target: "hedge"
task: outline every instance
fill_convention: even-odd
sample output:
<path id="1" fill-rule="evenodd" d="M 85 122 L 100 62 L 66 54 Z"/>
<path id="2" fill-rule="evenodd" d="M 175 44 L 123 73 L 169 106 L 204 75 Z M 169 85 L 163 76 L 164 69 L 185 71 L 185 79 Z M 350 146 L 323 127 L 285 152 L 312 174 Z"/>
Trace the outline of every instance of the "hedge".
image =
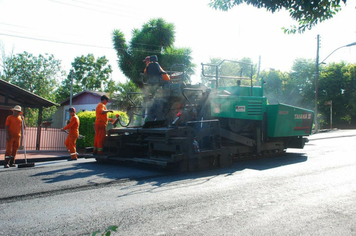
<path id="1" fill-rule="evenodd" d="M 96 116 L 95 111 L 83 111 L 85 112 L 80 112 L 76 115 L 78 116 L 80 121 L 79 132 L 80 134 L 86 136 L 82 139 L 78 139 L 75 145 L 79 148 L 92 147 L 94 143 L 95 130 L 94 127 Z M 127 114 L 125 112 L 121 111 L 116 111 L 112 113 L 108 113 L 108 118 L 116 119 L 116 114 L 119 114 L 120 118 L 121 121 L 126 123 L 128 120 Z M 107 130 L 112 128 L 111 122 L 108 122 Z M 120 124 L 118 122 L 117 127 L 120 127 Z"/>

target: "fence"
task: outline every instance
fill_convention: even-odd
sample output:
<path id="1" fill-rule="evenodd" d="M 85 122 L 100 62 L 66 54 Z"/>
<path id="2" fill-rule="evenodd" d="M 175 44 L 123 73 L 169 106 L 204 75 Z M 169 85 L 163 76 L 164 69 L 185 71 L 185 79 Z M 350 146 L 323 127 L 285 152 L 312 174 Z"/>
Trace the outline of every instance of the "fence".
<path id="1" fill-rule="evenodd" d="M 66 148 L 64 144 L 64 142 L 67 136 L 68 135 L 60 130 L 61 129 L 55 128 L 41 128 L 41 133 L 39 149 L 42 150 L 66 150 Z M 27 127 L 25 131 L 25 144 L 26 150 L 36 150 L 37 131 L 37 127 Z M 0 150 L 5 150 L 6 148 L 6 138 L 5 129 L 0 129 Z"/>

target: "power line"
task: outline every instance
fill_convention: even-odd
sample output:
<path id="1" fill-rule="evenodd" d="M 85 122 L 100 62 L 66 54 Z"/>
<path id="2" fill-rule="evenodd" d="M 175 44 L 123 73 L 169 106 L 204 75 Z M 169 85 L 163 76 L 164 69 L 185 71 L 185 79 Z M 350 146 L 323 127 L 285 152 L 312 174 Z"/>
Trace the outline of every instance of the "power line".
<path id="1" fill-rule="evenodd" d="M 11 37 L 27 39 L 41 41 L 64 44 L 73 45 L 89 47 L 99 48 L 110 49 L 115 49 L 111 47 L 100 46 L 94 45 L 84 44 L 69 42 L 59 41 L 55 40 L 45 39 L 31 37 L 15 35 L 8 34 L 2 33 L 0 31 L 0 35 L 8 36 Z"/>
<path id="2" fill-rule="evenodd" d="M 61 4 L 66 5 L 83 9 L 90 10 L 95 12 L 108 14 L 116 16 L 123 16 L 136 19 L 144 19 L 141 17 L 135 17 L 131 15 L 127 15 L 119 14 L 108 11 L 104 11 L 87 7 L 86 7 L 82 5 L 77 5 L 63 2 L 54 0 L 50 0 L 53 2 L 55 2 Z M 94 5 L 95 7 L 95 4 L 89 4 L 85 3 L 88 5 Z M 130 14 L 132 14 L 131 12 Z"/>
<path id="3" fill-rule="evenodd" d="M 136 8 L 125 5 L 119 4 L 115 2 L 113 2 L 102 0 L 94 0 L 98 2 L 107 3 L 113 5 L 115 5 L 121 8 L 122 7 L 134 9 L 135 11 L 137 10 L 137 6 L 135 7 Z"/>
<path id="4" fill-rule="evenodd" d="M 75 0 L 71 0 L 73 1 L 81 3 L 84 3 L 85 5 L 89 5 L 97 7 L 105 8 L 110 10 L 112 11 L 116 10 L 118 11 L 122 11 L 122 7 L 127 7 L 122 5 L 117 4 L 113 4 L 116 5 L 120 6 L 119 10 L 118 8 L 114 8 L 110 6 L 108 6 L 97 4 L 90 3 L 87 1 Z M 127 12 L 131 14 L 133 13 L 136 14 L 136 11 L 134 8 L 131 8 L 135 10 L 135 11 L 125 11 L 123 12 Z"/>
<path id="5" fill-rule="evenodd" d="M 37 37 L 33 37 L 14 35 L 12 33 L 12 35 L 5 33 L 1 33 L 0 31 L 0 35 L 4 35 L 6 36 L 23 38 L 35 40 L 37 40 L 60 43 L 71 44 L 77 45 L 77 43 L 67 42 L 53 40 L 43 39 Z M 151 47 L 155 47 L 159 48 L 157 50 L 145 51 L 148 52 L 159 53 L 162 51 L 160 50 L 161 46 L 159 45 L 154 44 L 138 43 L 132 43 L 132 45 L 143 46 Z M 0 24 L 18 27 L 22 28 L 31 29 L 38 30 L 34 28 L 29 28 L 24 26 L 14 25 L 3 23 L 0 22 Z M 23 34 L 23 32 L 10 30 L 6 29 L 0 29 L 0 30 L 5 31 L 16 34 Z M 104 48 L 108 48 L 110 47 L 100 46 L 93 46 L 96 47 Z M 134 49 L 134 51 L 140 51 L 140 49 Z M 70 34 L 66 34 L 66 35 L 75 36 L 75 35 Z M 90 46 L 92 45 L 87 45 L 83 44 L 83 46 Z M 144 49 L 141 49 L 141 51 L 144 51 Z M 42 36 L 46 37 L 45 35 Z"/>
<path id="6" fill-rule="evenodd" d="M 28 39 L 32 40 L 43 41 L 53 43 L 57 43 L 70 45 L 74 45 L 88 47 L 101 48 L 105 49 L 116 50 L 114 47 L 110 48 L 112 47 L 100 46 L 96 45 L 84 44 L 69 42 L 60 41 L 56 40 L 44 39 L 31 37 L 25 36 L 15 35 L 3 33 L 0 32 L 0 36 L 1 35 L 18 38 Z M 158 50 L 157 51 L 153 50 L 137 49 L 133 49 L 131 50 L 137 52 L 154 53 L 158 54 L 162 52 Z M 123 48 L 118 48 L 121 49 L 125 49 Z"/>
<path id="7" fill-rule="evenodd" d="M 21 25 L 17 25 L 1 22 L 0 21 L 0 25 L 9 26 L 17 28 L 23 28 L 21 29 L 31 30 L 31 34 L 32 33 L 35 31 L 43 31 L 43 29 L 40 29 L 32 27 L 25 26 Z M 73 37 L 77 37 L 82 35 L 76 34 L 70 34 L 66 32 L 61 32 L 57 30 L 56 31 L 51 33 L 52 37 L 54 34 L 67 35 Z M 2 29 L 10 32 L 18 33 L 22 33 L 22 32 L 10 30 Z M 46 32 L 50 32 L 48 31 L 46 30 Z"/>
<path id="8" fill-rule="evenodd" d="M 16 25 L 7 23 L 0 22 L 0 24 L 8 26 L 17 27 L 28 29 L 34 29 L 32 28 L 28 28 L 30 27 Z"/>
<path id="9" fill-rule="evenodd" d="M 94 45 L 84 44 L 55 40 L 45 39 L 37 37 L 33 37 L 16 35 L 14 34 L 22 34 L 22 32 L 21 32 L 10 30 L 2 29 L 11 33 L 0 33 L 0 35 L 19 38 L 34 40 L 63 44 L 74 45 L 92 47 L 99 48 L 112 49 L 114 48 L 109 47 Z M 72 4 L 56 0 L 52 0 L 50 1 L 55 2 L 61 4 L 67 5 L 84 9 L 86 9 L 98 12 L 107 13 L 116 15 L 118 15 L 111 12 L 104 11 L 99 11 L 96 9 L 86 7 Z M 153 47 L 158 47 L 158 50 L 149 51 L 147 50 L 139 50 L 143 52 L 156 53 L 160 53 L 160 46 L 158 45 L 139 43 L 134 43 L 135 45 L 139 45 Z M 0 22 L 0 24 L 8 26 L 16 27 L 33 30 L 40 30 L 32 27 L 23 26 Z M 101 6 L 97 4 L 93 4 L 87 3 L 85 1 L 85 4 L 95 6 Z M 84 2 L 79 0 L 75 0 L 76 2 L 80 2 L 84 3 Z M 119 6 L 123 6 L 115 3 L 111 3 Z M 101 7 L 113 9 L 112 8 L 104 6 Z M 95 1 L 102 2 L 104 1 L 97 0 Z M 139 51 L 138 49 L 134 49 L 134 51 Z M 76 35 L 66 34 L 69 35 L 74 36 Z"/>
<path id="10" fill-rule="evenodd" d="M 6 33 L 0 32 L 0 35 L 5 35 L 5 36 L 21 38 L 35 40 L 51 42 L 56 43 L 69 44 L 94 47 L 100 48 L 113 49 L 105 46 L 90 45 L 86 44 L 82 44 L 70 42 L 66 42 L 57 40 L 43 39 L 36 37 L 30 37 L 26 36 L 14 35 L 15 34 L 22 34 L 24 32 L 10 30 L 4 29 L 0 29 L 1 30 L 6 31 L 14 34 L 10 34 Z M 133 49 L 133 51 L 149 52 L 154 53 L 161 53 L 160 47 L 162 46 L 153 44 L 137 43 L 132 43 L 132 45 L 145 46 L 152 47 L 156 47 L 159 49 L 155 50 L 150 50 L 150 51 L 143 49 Z M 16 26 L 19 27 L 26 28 L 28 27 Z M 7 25 L 8 24 L 0 23 L 1 24 Z"/>

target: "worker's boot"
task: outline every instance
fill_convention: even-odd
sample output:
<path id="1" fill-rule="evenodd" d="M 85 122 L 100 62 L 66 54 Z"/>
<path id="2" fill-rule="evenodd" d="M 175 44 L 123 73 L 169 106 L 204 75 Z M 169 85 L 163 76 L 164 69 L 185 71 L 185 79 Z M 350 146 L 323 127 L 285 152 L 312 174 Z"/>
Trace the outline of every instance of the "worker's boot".
<path id="1" fill-rule="evenodd" d="M 76 153 L 71 153 L 71 158 L 66 160 L 70 161 L 74 161 L 77 160 L 77 153 L 75 152 Z"/>
<path id="2" fill-rule="evenodd" d="M 10 166 L 9 167 L 10 156 L 5 156 L 4 164 L 4 168 L 9 168 Z"/>
<path id="3" fill-rule="evenodd" d="M 75 160 L 79 159 L 77 157 L 77 153 L 73 153 L 71 156 L 71 159 Z"/>
<path id="4" fill-rule="evenodd" d="M 16 167 L 15 162 L 15 157 L 11 156 L 10 161 L 10 162 L 9 166 L 12 167 Z"/>
<path id="5" fill-rule="evenodd" d="M 103 155 L 103 148 L 98 148 L 98 153 L 97 151 L 98 155 Z"/>

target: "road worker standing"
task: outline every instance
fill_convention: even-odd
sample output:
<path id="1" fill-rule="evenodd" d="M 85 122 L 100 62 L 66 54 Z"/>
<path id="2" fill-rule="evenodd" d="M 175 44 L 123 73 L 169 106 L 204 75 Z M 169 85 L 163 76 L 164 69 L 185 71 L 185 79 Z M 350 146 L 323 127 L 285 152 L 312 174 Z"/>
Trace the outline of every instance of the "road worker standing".
<path id="1" fill-rule="evenodd" d="M 21 106 L 17 105 L 15 107 L 11 109 L 13 113 L 13 114 L 7 117 L 5 125 L 6 143 L 5 159 L 4 168 L 15 167 L 16 167 L 15 162 L 16 155 L 20 145 L 20 142 L 23 136 L 22 130 L 23 120 L 22 111 Z"/>
<path id="2" fill-rule="evenodd" d="M 108 103 L 109 99 L 106 95 L 102 95 L 104 96 L 101 96 L 101 102 L 97 105 L 96 110 L 95 132 L 94 145 L 93 154 L 96 155 L 96 154 L 101 155 L 103 154 L 103 150 L 106 134 L 106 129 L 108 121 L 107 113 L 111 112 L 112 114 L 114 110 L 107 110 L 106 105 Z"/>
<path id="3" fill-rule="evenodd" d="M 65 141 L 65 145 L 70 154 L 71 158 L 67 160 L 77 160 L 76 144 L 76 140 L 78 139 L 79 135 L 79 128 L 80 122 L 78 117 L 76 114 L 75 108 L 74 107 L 70 107 L 69 109 L 69 113 L 71 117 L 69 124 L 65 126 L 65 127 L 61 129 L 62 131 L 66 130 L 70 130 L 69 131 L 68 135 Z"/>

